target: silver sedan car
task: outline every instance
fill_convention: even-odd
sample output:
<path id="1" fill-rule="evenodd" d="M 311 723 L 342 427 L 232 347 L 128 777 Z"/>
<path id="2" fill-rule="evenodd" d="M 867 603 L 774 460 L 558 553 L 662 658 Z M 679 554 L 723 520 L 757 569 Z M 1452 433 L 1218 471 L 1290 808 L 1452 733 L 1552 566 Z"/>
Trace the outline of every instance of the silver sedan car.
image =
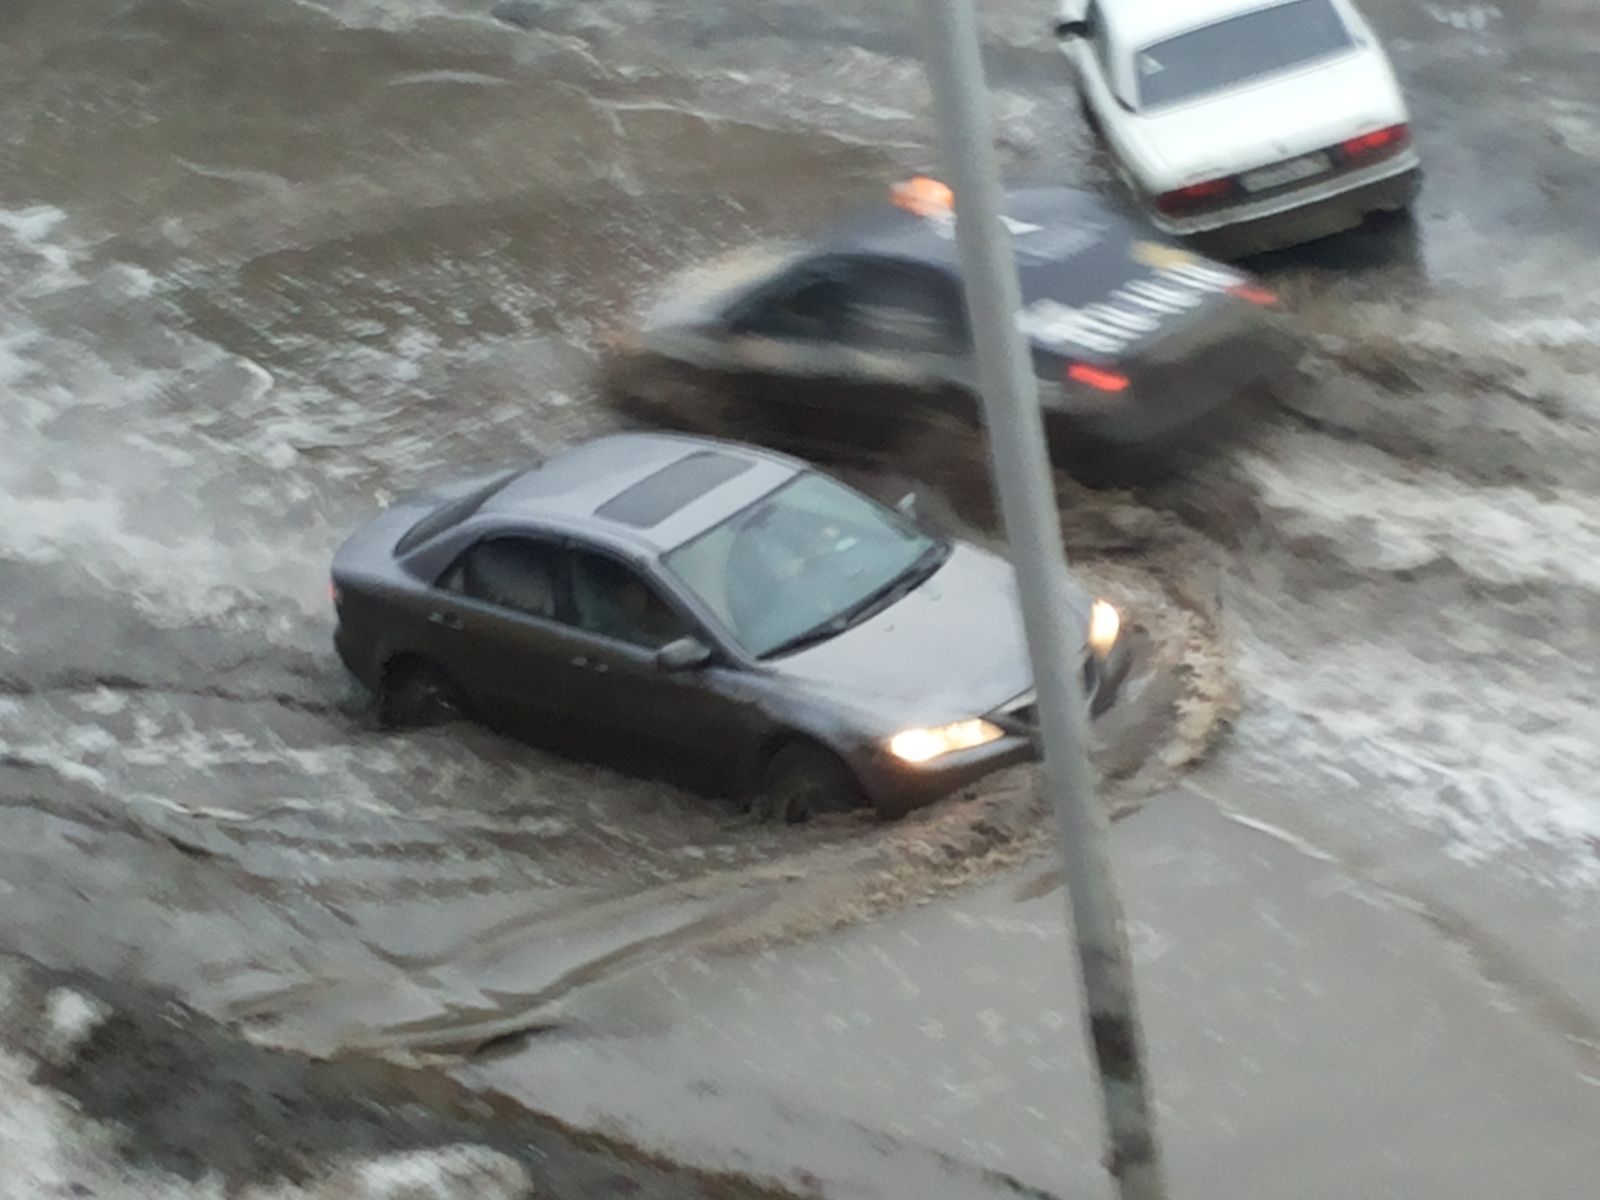
<path id="1" fill-rule="evenodd" d="M 762 815 L 790 821 L 867 802 L 889 818 L 1036 751 L 1032 681 L 1010 564 L 975 546 L 946 539 L 799 461 L 741 445 L 683 436 L 626 434 L 590 441 L 528 469 L 471 479 L 399 502 L 354 532 L 332 563 L 338 652 L 351 671 L 377 693 L 383 718 L 405 724 L 465 712 L 538 739 L 579 737 L 619 752 L 645 750 L 700 767 L 707 783 L 753 799 Z M 1116 609 L 1078 594 L 1083 654 L 1061 668 L 1081 673 L 1091 710 L 1105 709 L 1128 668 Z"/>

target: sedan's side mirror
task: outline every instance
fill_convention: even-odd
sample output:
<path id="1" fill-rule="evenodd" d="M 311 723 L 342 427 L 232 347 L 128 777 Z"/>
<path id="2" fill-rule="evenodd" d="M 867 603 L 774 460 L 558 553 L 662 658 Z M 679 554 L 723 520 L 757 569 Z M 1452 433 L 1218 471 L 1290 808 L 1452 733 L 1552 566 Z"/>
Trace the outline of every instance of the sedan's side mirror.
<path id="1" fill-rule="evenodd" d="M 916 492 L 908 492 L 896 504 L 896 509 L 902 516 L 915 523 L 921 523 L 921 512 L 919 499 Z"/>
<path id="2" fill-rule="evenodd" d="M 1091 34 L 1091 25 L 1086 19 L 1058 21 L 1054 27 L 1055 36 L 1061 40 L 1076 38 L 1088 38 Z"/>
<path id="3" fill-rule="evenodd" d="M 674 672 L 691 670 L 704 665 L 712 659 L 712 650 L 696 637 L 688 636 L 676 640 L 662 647 L 656 654 L 656 662 L 661 669 Z"/>

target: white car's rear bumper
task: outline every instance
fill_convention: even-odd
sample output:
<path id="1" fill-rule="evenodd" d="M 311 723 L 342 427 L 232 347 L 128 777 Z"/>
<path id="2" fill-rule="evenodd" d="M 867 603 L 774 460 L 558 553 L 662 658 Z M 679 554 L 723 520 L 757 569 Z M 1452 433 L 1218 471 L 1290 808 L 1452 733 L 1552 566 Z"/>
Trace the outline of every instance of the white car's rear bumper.
<path id="1" fill-rule="evenodd" d="M 1175 236 L 1197 239 L 1209 253 L 1223 257 L 1236 257 L 1309 241 L 1359 226 L 1371 212 L 1400 210 L 1410 205 L 1420 186 L 1421 171 L 1419 156 L 1410 148 L 1401 155 L 1371 167 L 1287 193 L 1177 220 L 1151 213 L 1154 225 Z"/>

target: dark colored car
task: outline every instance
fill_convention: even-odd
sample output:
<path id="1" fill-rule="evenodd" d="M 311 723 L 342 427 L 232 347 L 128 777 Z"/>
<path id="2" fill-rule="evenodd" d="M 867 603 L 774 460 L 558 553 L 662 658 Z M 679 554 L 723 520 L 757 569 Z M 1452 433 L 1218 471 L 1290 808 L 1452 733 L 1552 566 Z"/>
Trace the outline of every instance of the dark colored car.
<path id="1" fill-rule="evenodd" d="M 755 796 L 766 814 L 789 819 L 866 802 L 892 817 L 1004 764 L 1034 755 L 1032 681 L 1009 563 L 974 546 L 950 541 L 796 460 L 730 443 L 670 435 L 627 434 L 603 438 L 563 452 L 534 468 L 477 478 L 398 502 L 357 531 L 338 551 L 333 564 L 337 651 L 352 672 L 377 693 L 385 721 L 409 724 L 461 710 L 532 735 L 575 735 L 699 764 L 728 792 Z M 1081 672 L 1093 712 L 1108 706 L 1129 666 L 1116 609 L 1074 593 L 1084 639 L 1082 658 L 1062 668 Z"/>
<path id="2" fill-rule="evenodd" d="M 1277 299 L 1248 274 L 1198 255 L 1086 193 L 1062 187 L 1010 191 L 1005 219 L 1015 246 L 1024 306 L 1019 319 L 1031 345 L 1046 420 L 1058 445 L 1077 447 L 1085 458 L 1135 450 L 1148 460 L 1233 423 L 1223 418 L 1238 399 L 1268 391 L 1298 356 L 1298 345 L 1268 313 Z M 937 396 L 975 417 L 976 378 L 961 288 L 950 190 L 932 179 L 904 183 L 888 202 L 812 243 L 754 250 L 681 278 L 642 320 L 635 348 L 637 357 L 731 377 L 801 385 L 800 403 L 833 410 L 841 437 L 850 438 L 886 390 L 902 406 L 916 394 Z M 762 398 L 789 398 L 771 387 L 755 389 Z"/>

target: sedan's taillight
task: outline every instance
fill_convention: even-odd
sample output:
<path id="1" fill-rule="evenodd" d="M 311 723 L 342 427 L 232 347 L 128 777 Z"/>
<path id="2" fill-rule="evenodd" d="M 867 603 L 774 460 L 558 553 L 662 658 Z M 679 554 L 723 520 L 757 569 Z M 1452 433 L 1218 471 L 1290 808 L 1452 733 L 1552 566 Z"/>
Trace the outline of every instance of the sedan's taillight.
<path id="1" fill-rule="evenodd" d="M 1339 143 L 1339 148 L 1351 163 L 1362 163 L 1376 160 L 1397 151 L 1410 141 L 1409 125 L 1401 123 L 1366 133 Z"/>
<path id="2" fill-rule="evenodd" d="M 1068 379 L 1085 384 L 1098 390 L 1110 392 L 1119 392 L 1126 389 L 1130 382 L 1126 375 L 1084 363 L 1073 363 L 1068 368 L 1066 374 Z"/>
<path id="3" fill-rule="evenodd" d="M 337 609 L 342 603 L 342 591 L 339 587 L 336 582 L 330 582 L 329 589 L 330 600 Z"/>
<path id="4" fill-rule="evenodd" d="M 1156 198 L 1156 208 L 1165 215 L 1179 216 L 1223 204 L 1235 196 L 1235 183 L 1231 177 L 1199 182 L 1164 193 Z"/>

